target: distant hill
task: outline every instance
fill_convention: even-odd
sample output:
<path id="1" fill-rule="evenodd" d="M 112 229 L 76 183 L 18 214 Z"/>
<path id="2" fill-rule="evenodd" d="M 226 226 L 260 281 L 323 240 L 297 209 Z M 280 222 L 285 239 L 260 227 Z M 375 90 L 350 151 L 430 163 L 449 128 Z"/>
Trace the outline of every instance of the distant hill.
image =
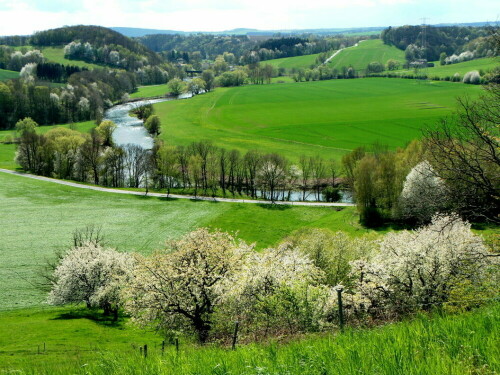
<path id="1" fill-rule="evenodd" d="M 261 30 L 250 28 L 238 28 L 230 30 L 212 32 L 206 31 L 191 31 L 189 32 L 176 30 L 162 29 L 133 28 L 129 27 L 111 27 L 110 29 L 129 37 L 142 37 L 146 35 L 167 34 L 189 35 L 194 34 L 227 35 L 268 36 L 272 36 L 277 34 L 286 35 L 309 34 L 327 35 L 346 34 L 352 34 L 380 32 L 389 26 L 382 26 L 378 27 L 365 27 L 343 28 L 323 28 L 313 29 Z M 461 26 L 482 27 L 491 24 L 487 22 L 471 22 L 469 23 L 445 23 L 430 25 L 435 27 L 454 26 Z"/>

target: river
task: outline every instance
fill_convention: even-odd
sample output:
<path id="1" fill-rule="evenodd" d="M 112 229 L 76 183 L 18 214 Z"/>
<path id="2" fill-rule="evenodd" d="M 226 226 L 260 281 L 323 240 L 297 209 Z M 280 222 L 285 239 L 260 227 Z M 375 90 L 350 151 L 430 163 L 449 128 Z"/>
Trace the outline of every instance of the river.
<path id="1" fill-rule="evenodd" d="M 133 144 L 138 145 L 146 149 L 152 149 L 154 143 L 153 139 L 149 134 L 143 125 L 143 121 L 129 114 L 132 109 L 147 104 L 152 104 L 172 100 L 178 100 L 175 98 L 166 98 L 164 99 L 152 99 L 133 102 L 117 105 L 109 109 L 105 113 L 105 119 L 113 121 L 117 126 L 113 134 L 114 143 L 121 146 L 128 144 Z M 341 203 L 352 203 L 352 194 L 348 191 L 341 191 Z M 303 201 L 302 191 L 293 191 L 290 195 L 290 201 Z M 314 191 L 307 192 L 305 201 L 313 202 L 317 199 Z M 190 98 L 192 94 L 183 94 L 177 99 L 183 99 Z M 323 202 L 323 197 L 319 200 Z"/>
<path id="2" fill-rule="evenodd" d="M 143 125 L 143 121 L 135 117 L 130 116 L 129 112 L 134 108 L 147 104 L 152 104 L 172 100 L 176 100 L 176 98 L 166 98 L 164 99 L 155 99 L 145 100 L 127 103 L 114 106 L 106 111 L 104 119 L 113 121 L 117 126 L 113 134 L 113 139 L 116 145 L 122 146 L 128 144 L 133 144 L 138 145 L 146 149 L 152 149 L 154 143 L 152 138 Z M 179 99 L 183 99 L 191 97 L 191 94 L 184 94 L 178 97 Z"/>

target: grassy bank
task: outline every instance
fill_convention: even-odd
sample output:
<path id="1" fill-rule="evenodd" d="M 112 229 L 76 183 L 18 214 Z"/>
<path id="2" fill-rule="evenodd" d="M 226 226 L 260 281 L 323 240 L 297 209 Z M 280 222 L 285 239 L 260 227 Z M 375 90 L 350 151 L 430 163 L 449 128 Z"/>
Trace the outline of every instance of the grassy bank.
<path id="1" fill-rule="evenodd" d="M 234 351 L 216 346 L 199 347 L 181 340 L 179 353 L 172 344 L 167 344 L 165 352 L 161 353 L 161 337 L 146 332 L 141 336 L 139 331 L 124 323 L 113 326 L 80 309 L 51 309 L 43 311 L 29 310 L 8 313 L 0 316 L 0 369 L 32 374 L 200 374 L 309 374 L 372 374 L 437 375 L 494 374 L 500 372 L 500 305 L 496 304 L 460 315 L 442 316 L 435 314 L 431 316 L 423 315 L 409 321 L 367 329 L 349 329 L 344 333 L 331 333 L 320 335 L 311 335 L 286 342 L 272 342 L 260 344 L 241 345 Z M 140 357 L 138 346 L 148 344 L 148 358 Z M 42 344 L 42 354 L 38 354 L 38 344 Z M 43 353 L 43 343 L 47 344 Z"/>
<path id="2" fill-rule="evenodd" d="M 219 88 L 212 92 L 197 96 L 191 99 L 159 103 L 155 105 L 157 113 L 161 118 L 163 131 L 161 137 L 171 144 L 184 145 L 203 139 L 212 139 L 217 146 L 242 150 L 256 149 L 265 152 L 277 152 L 297 160 L 300 154 L 320 155 L 326 158 L 336 158 L 359 146 L 368 146 L 376 142 L 394 148 L 405 145 L 409 140 L 420 137 L 422 127 L 431 125 L 454 110 L 457 96 L 468 94 L 474 97 L 480 91 L 480 87 L 446 82 L 416 82 L 412 80 L 373 78 L 371 79 L 339 80 L 271 85 L 254 85 L 232 88 Z"/>

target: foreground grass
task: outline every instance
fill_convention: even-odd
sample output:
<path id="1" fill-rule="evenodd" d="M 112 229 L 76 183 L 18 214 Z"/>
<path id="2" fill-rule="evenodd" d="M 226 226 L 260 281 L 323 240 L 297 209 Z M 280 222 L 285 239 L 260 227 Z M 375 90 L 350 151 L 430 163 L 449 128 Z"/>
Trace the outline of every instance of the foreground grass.
<path id="1" fill-rule="evenodd" d="M 228 149 L 235 148 L 241 151 L 256 149 L 265 152 L 277 152 L 296 160 L 300 154 L 315 155 L 338 159 L 347 152 L 359 146 L 368 146 L 376 142 L 394 148 L 405 145 L 408 141 L 421 136 L 421 129 L 427 125 L 431 125 L 454 110 L 457 96 L 468 94 L 475 97 L 480 91 L 480 87 L 446 82 L 430 82 L 424 84 L 411 80 L 376 78 L 351 80 L 339 80 L 270 85 L 254 85 L 232 88 L 219 88 L 212 92 L 189 99 L 155 104 L 156 113 L 161 117 L 163 130 L 161 137 L 171 144 L 184 145 L 203 139 L 211 139 L 217 145 Z"/>
<path id="2" fill-rule="evenodd" d="M 0 132 L 0 168 L 9 169 L 15 170 L 18 166 L 14 160 L 15 156 L 16 146 L 15 144 L 9 144 L 1 143 L 8 137 L 15 138 L 16 134 L 14 130 L 4 130 Z M 57 127 L 61 127 L 70 128 L 84 133 L 88 133 L 96 126 L 94 121 L 87 121 L 70 124 L 57 125 L 43 126 L 39 126 L 36 131 L 41 134 L 44 134 L 50 130 Z"/>
<path id="3" fill-rule="evenodd" d="M 39 280 L 37 272 L 47 259 L 52 257 L 56 250 L 67 248 L 70 243 L 73 231 L 91 224 L 101 226 L 109 245 L 124 251 L 135 251 L 146 253 L 162 248 L 166 240 L 180 237 L 186 233 L 200 227 L 218 228 L 230 232 L 238 232 L 239 237 L 248 242 L 256 244 L 258 249 L 274 245 L 298 229 L 305 227 L 315 227 L 346 231 L 354 235 L 369 232 L 359 225 L 355 208 L 338 209 L 323 207 L 291 207 L 248 204 L 242 204 L 166 199 L 115 194 L 91 191 L 0 173 L 0 237 L 2 241 L 0 256 L 0 310 L 41 305 L 46 297 L 32 285 Z"/>
<path id="4" fill-rule="evenodd" d="M 379 62 L 385 66 L 389 59 L 393 59 L 399 61 L 402 65 L 405 61 L 405 52 L 395 47 L 384 44 L 381 39 L 374 39 L 360 42 L 356 47 L 347 48 L 342 51 L 329 62 L 329 66 L 340 70 L 343 67 L 353 66 L 356 71 L 364 71 L 371 62 Z"/>
<path id="5" fill-rule="evenodd" d="M 369 329 L 349 329 L 344 333 L 332 333 L 321 335 L 311 335 L 285 343 L 273 342 L 262 344 L 241 345 L 234 351 L 216 346 L 200 347 L 181 341 L 179 354 L 171 344 L 161 353 L 161 337 L 146 332 L 142 337 L 134 328 L 126 324 L 110 325 L 105 321 L 96 320 L 95 314 L 88 316 L 82 309 L 51 309 L 43 311 L 31 310 L 7 313 L 0 316 L 0 365 L 7 373 L 52 374 L 230 374 L 388 374 L 424 374 L 435 375 L 494 374 L 500 372 L 500 305 L 496 304 L 460 315 L 444 316 L 419 316 L 413 320 Z M 148 359 L 140 356 L 138 346 L 148 344 Z M 46 343 L 47 352 L 37 355 L 38 345 Z"/>

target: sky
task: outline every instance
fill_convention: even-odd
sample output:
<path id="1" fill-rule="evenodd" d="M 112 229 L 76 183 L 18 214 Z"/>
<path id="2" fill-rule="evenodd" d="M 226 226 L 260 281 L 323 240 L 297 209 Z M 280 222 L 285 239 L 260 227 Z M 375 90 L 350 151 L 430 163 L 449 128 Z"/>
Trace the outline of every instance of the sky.
<path id="1" fill-rule="evenodd" d="M 238 28 L 253 28 L 263 30 L 284 30 L 291 29 L 395 26 L 407 24 L 420 24 L 425 16 L 427 24 L 473 22 L 489 22 L 496 23 L 500 18 L 500 2 L 495 0 L 396 0 L 261 0 L 88 0 L 0 0 L 0 35 L 31 34 L 36 31 L 68 25 L 84 24 L 111 27 L 115 26 L 188 31 L 220 31 Z"/>

